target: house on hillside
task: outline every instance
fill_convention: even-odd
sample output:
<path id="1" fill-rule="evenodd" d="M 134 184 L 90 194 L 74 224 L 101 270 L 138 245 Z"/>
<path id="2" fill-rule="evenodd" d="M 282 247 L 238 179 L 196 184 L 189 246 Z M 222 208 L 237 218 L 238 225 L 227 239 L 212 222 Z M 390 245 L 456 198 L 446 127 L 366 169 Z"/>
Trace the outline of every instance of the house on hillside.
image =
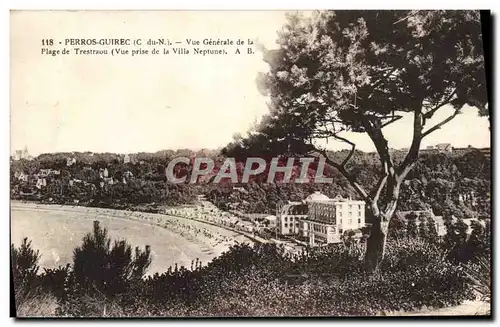
<path id="1" fill-rule="evenodd" d="M 29 175 L 23 172 L 20 172 L 18 175 L 17 179 L 24 182 L 28 182 L 29 180 Z"/>
<path id="2" fill-rule="evenodd" d="M 42 177 L 46 177 L 52 175 L 60 175 L 60 170 L 46 169 L 40 169 L 38 173 L 39 176 Z"/>
<path id="3" fill-rule="evenodd" d="M 453 149 L 451 143 L 441 143 L 436 145 L 436 149 L 437 149 L 439 153 L 452 153 L 453 151 Z"/>
<path id="4" fill-rule="evenodd" d="M 265 224 L 269 227 L 272 228 L 276 227 L 277 221 L 277 217 L 274 215 L 269 215 L 264 218 L 264 220 Z"/>
<path id="5" fill-rule="evenodd" d="M 26 147 L 22 150 L 15 150 L 13 157 L 13 160 L 21 160 L 23 159 L 28 160 L 32 160 L 33 158 L 29 153 L 27 147 Z"/>
<path id="6" fill-rule="evenodd" d="M 38 178 L 35 186 L 39 189 L 41 189 L 43 187 L 47 186 L 47 183 L 45 178 Z"/>
<path id="7" fill-rule="evenodd" d="M 68 157 L 66 161 L 66 165 L 69 167 L 75 164 L 76 164 L 76 159 L 74 158 Z"/>

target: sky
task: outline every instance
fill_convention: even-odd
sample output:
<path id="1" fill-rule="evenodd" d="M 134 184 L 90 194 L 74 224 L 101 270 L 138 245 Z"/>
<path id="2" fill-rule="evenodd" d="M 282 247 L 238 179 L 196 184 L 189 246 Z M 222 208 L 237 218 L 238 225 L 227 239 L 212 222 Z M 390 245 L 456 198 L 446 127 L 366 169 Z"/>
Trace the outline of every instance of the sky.
<path id="1" fill-rule="evenodd" d="M 83 151 L 125 153 L 158 151 L 163 149 L 200 148 L 217 149 L 227 144 L 235 133 L 245 133 L 255 120 L 267 112 L 266 97 L 260 94 L 255 81 L 258 72 L 264 72 L 268 69 L 261 55 L 195 56 L 169 55 L 124 57 L 83 55 L 53 56 L 41 55 L 41 40 L 49 38 L 63 41 L 67 38 L 165 38 L 176 40 L 213 38 L 254 39 L 270 48 L 275 48 L 276 33 L 285 23 L 284 11 L 229 12 L 175 11 L 124 12 L 41 12 L 13 12 L 11 19 L 11 150 L 27 147 L 32 155 L 50 152 Z M 488 119 L 478 117 L 476 108 L 465 108 L 464 113 L 425 139 L 422 146 L 440 143 L 451 143 L 457 147 L 489 147 L 490 133 Z M 392 148 L 408 148 L 411 136 L 411 117 L 406 117 L 395 124 L 383 129 Z M 356 143 L 361 151 L 373 151 L 373 145 L 365 135 L 345 135 Z M 429 124 L 444 118 L 451 112 L 451 108 L 444 108 Z M 345 148 L 343 143 L 329 142 L 326 146 L 332 149 Z"/>

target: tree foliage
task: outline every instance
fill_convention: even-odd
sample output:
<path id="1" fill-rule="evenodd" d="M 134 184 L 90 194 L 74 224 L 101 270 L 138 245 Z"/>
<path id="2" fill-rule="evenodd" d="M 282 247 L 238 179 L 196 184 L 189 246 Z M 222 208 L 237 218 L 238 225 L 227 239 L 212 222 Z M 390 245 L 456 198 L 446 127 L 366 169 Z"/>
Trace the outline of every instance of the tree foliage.
<path id="1" fill-rule="evenodd" d="M 307 18 L 300 14 L 290 15 L 277 41 L 279 50 L 265 51 L 264 57 L 270 66 L 270 73 L 258 76 L 259 88 L 270 97 L 270 112 L 262 121 L 258 129 L 249 135 L 248 139 L 232 145 L 231 149 L 236 152 L 244 150 L 285 153 L 318 153 L 328 158 L 327 162 L 345 176 L 360 198 L 366 201 L 374 218 L 374 223 L 368 243 L 368 258 L 375 267 L 382 258 L 388 224 L 397 206 L 401 184 L 417 161 L 420 145 L 423 139 L 457 116 L 465 107 L 476 106 L 482 114 L 487 114 L 487 98 L 480 19 L 478 11 L 320 11 Z M 366 133 L 376 148 L 380 161 L 379 180 L 370 191 L 364 188 L 348 165 L 357 145 L 346 137 L 346 132 Z M 384 135 L 383 128 L 398 121 L 404 113 L 413 115 L 413 133 L 408 152 L 401 162 L 395 162 L 389 151 L 388 141 Z M 322 139 L 344 142 L 352 151 L 341 161 L 332 160 L 318 142 Z M 434 125 L 428 123 L 435 113 L 446 106 L 453 108 L 453 114 Z"/>
<path id="2" fill-rule="evenodd" d="M 111 297 L 126 291 L 128 285 L 142 278 L 151 263 L 151 251 L 148 245 L 143 252 L 137 246 L 134 253 L 131 247 L 125 240 L 117 241 L 111 247 L 111 240 L 108 236 L 107 229 L 100 226 L 98 221 L 94 221 L 93 232 L 86 235 L 81 246 L 74 249 L 73 259 L 73 263 L 75 283 L 84 290 L 91 291 L 97 290 L 107 296 Z"/>

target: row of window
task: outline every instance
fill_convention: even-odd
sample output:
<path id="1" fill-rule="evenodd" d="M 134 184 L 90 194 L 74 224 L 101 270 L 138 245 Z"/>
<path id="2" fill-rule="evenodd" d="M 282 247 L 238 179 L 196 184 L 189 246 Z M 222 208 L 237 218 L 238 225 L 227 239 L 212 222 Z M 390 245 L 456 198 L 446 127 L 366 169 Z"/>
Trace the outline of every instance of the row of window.
<path id="1" fill-rule="evenodd" d="M 288 226 L 288 224 L 286 223 L 284 223 L 284 227 L 287 228 Z M 293 223 L 290 223 L 290 227 L 292 228 L 293 227 Z M 298 228 L 299 227 L 299 223 L 296 223 L 296 227 Z"/>
<path id="2" fill-rule="evenodd" d="M 312 227 L 313 227 L 313 231 L 318 232 L 320 232 L 326 234 L 327 228 L 324 226 L 313 224 Z"/>
<path id="3" fill-rule="evenodd" d="M 358 217 L 362 216 L 361 215 L 361 211 L 358 211 Z M 342 211 L 339 212 L 339 217 L 342 217 Z M 350 217 L 352 217 L 352 212 L 349 212 L 348 215 Z"/>
<path id="4" fill-rule="evenodd" d="M 315 205 L 316 208 L 325 210 L 330 211 L 332 211 L 338 208 L 339 208 L 340 211 L 341 205 L 336 205 L 334 206 L 326 204 L 318 204 L 320 205 Z M 357 209 L 361 211 L 363 209 L 362 206 L 363 205 L 357 205 Z M 348 209 L 351 210 L 353 209 L 353 205 L 348 205 Z"/>
<path id="5" fill-rule="evenodd" d="M 326 215 L 333 216 L 336 212 L 335 208 L 330 206 L 326 206 L 328 207 L 320 208 L 322 207 L 315 209 L 317 210 L 312 210 L 312 212 L 311 213 L 324 216 Z M 357 215 L 360 217 L 362 215 L 362 211 L 361 209 L 357 211 Z M 340 217 L 342 217 L 343 213 L 342 211 L 338 211 L 339 218 Z M 352 211 L 349 211 L 348 214 L 349 217 L 353 216 L 353 215 Z M 350 207 L 349 210 L 352 210 Z"/>
<path id="6" fill-rule="evenodd" d="M 348 224 L 352 224 L 352 219 L 348 219 Z M 361 218 L 358 218 L 358 224 L 361 224 Z M 339 220 L 340 224 L 342 224 L 342 219 Z"/>

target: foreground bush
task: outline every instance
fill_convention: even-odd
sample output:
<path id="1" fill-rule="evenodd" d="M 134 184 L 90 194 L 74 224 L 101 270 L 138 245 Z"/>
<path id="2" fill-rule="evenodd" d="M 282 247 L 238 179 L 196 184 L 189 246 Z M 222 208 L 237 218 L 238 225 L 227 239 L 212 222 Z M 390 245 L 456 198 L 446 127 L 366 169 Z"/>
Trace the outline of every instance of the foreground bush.
<path id="1" fill-rule="evenodd" d="M 408 240 L 403 238 L 388 243 L 386 257 L 376 274 L 369 274 L 364 271 L 362 245 L 352 244 L 339 244 L 321 248 L 310 249 L 298 255 L 288 255 L 283 248 L 268 244 L 259 245 L 237 244 L 204 267 L 196 264 L 192 270 L 177 266 L 162 274 L 157 274 L 143 278 L 144 273 L 150 263 L 149 249 L 132 254 L 131 248 L 125 241 L 117 242 L 112 247 L 106 231 L 95 224 L 93 232 L 85 237 L 82 246 L 75 249 L 73 266 L 44 271 L 39 277 L 26 280 L 37 280 L 38 290 L 56 296 L 59 303 L 57 314 L 64 316 L 115 316 L 119 317 L 154 316 L 295 316 L 319 315 L 332 316 L 346 315 L 350 316 L 375 315 L 384 312 L 405 310 L 412 311 L 425 307 L 434 308 L 456 305 L 475 296 L 471 283 L 471 279 L 463 265 L 448 260 L 443 248 L 419 238 Z M 33 251 L 23 250 L 30 262 L 35 262 Z M 37 268 L 28 268 L 21 271 L 34 272 Z"/>
<path id="2" fill-rule="evenodd" d="M 94 221 L 93 232 L 86 235 L 83 240 L 83 244 L 74 250 L 73 262 L 74 276 L 74 283 L 83 290 L 88 292 L 94 290 L 97 292 L 102 293 L 107 297 L 112 297 L 118 294 L 124 293 L 129 285 L 136 283 L 143 277 L 147 269 L 151 263 L 151 255 L 149 246 L 142 252 L 137 246 L 133 255 L 131 246 L 124 240 L 114 242 L 112 247 L 111 242 L 106 229 L 101 228 L 98 221 Z"/>

